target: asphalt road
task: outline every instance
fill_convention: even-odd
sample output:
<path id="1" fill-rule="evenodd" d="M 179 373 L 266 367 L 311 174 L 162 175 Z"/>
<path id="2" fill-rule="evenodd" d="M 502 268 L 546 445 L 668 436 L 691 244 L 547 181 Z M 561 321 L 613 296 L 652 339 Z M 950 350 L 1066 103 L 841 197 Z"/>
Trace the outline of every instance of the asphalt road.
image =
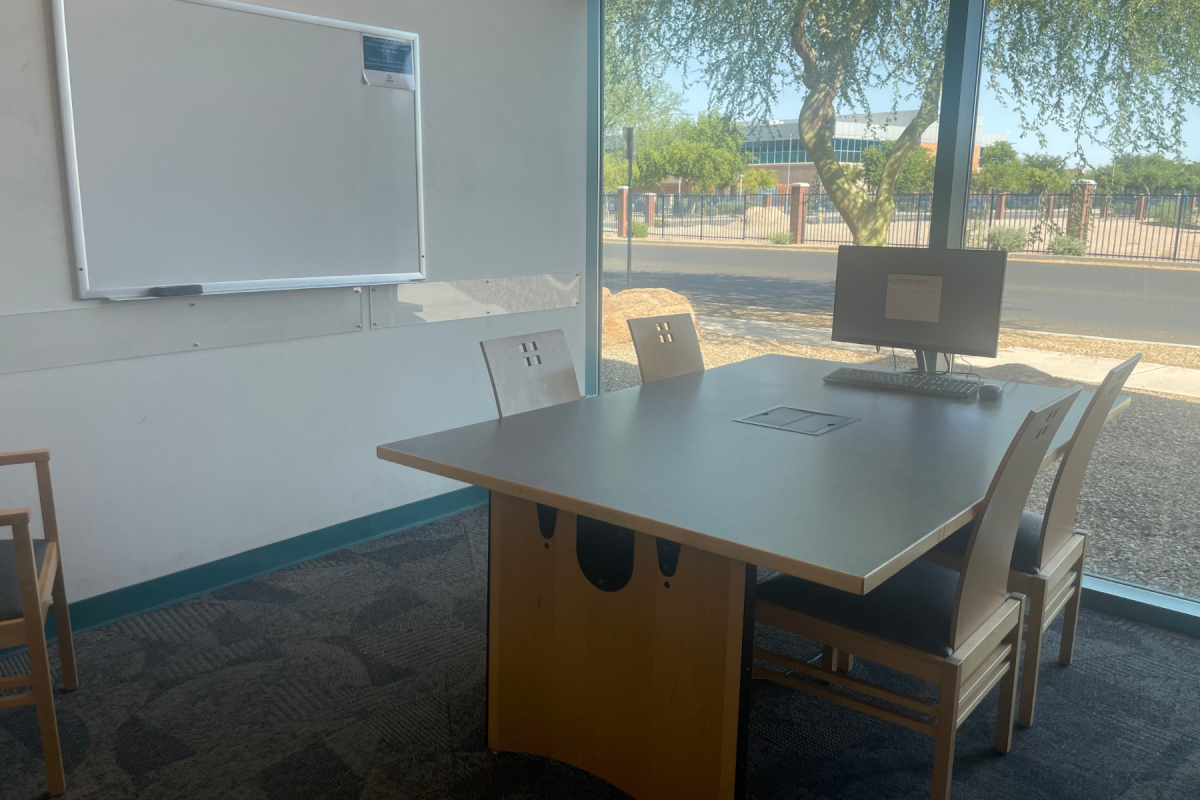
<path id="1" fill-rule="evenodd" d="M 1002 324 L 1008 328 L 1185 344 L 1200 345 L 1200 271 L 1023 261 L 1009 257 Z M 837 253 L 764 248 L 643 244 L 633 244 L 633 286 L 665 288 L 684 294 L 694 302 L 757 306 L 786 311 L 832 313 Z M 626 288 L 626 244 L 605 242 L 603 284 L 615 292 Z"/>

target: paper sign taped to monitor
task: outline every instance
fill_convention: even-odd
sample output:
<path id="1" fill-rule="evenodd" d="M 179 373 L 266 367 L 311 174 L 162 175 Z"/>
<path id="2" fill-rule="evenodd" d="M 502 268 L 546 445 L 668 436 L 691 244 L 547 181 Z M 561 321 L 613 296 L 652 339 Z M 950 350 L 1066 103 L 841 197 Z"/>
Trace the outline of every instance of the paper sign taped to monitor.
<path id="1" fill-rule="evenodd" d="M 942 283 L 942 276 L 889 274 L 885 312 L 885 318 L 935 323 L 939 321 Z"/>
<path id="2" fill-rule="evenodd" d="M 367 85 L 410 90 L 415 90 L 412 50 L 412 42 L 408 41 L 372 36 L 363 34 L 362 38 L 363 56 L 363 76 Z"/>

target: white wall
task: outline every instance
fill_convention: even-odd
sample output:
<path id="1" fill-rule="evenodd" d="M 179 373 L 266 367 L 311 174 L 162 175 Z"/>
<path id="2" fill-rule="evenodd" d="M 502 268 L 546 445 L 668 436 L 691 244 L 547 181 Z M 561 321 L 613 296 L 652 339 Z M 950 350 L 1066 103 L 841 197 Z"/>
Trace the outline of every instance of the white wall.
<path id="1" fill-rule="evenodd" d="M 558 327 L 565 328 L 577 366 L 584 361 L 583 304 L 577 308 L 335 335 L 113 361 L 0 375 L 0 451 L 50 447 L 69 594 L 77 600 L 453 489 L 459 484 L 376 460 L 377 444 L 495 417 L 495 406 L 477 342 L 484 339 Z M 583 270 L 585 221 L 586 3 L 580 0 L 272 0 L 280 8 L 418 32 L 421 36 L 427 248 L 430 278 L 438 280 Z M 48 0 L 5 0 L 0 7 L 0 315 L 63 310 L 101 303 L 75 301 Z M 31 470 L 0 469 L 0 508 L 36 505 Z M 32 347 L 33 342 L 0 340 L 0 348 Z M 154 329 L 134 329 L 129 337 L 155 337 Z"/>

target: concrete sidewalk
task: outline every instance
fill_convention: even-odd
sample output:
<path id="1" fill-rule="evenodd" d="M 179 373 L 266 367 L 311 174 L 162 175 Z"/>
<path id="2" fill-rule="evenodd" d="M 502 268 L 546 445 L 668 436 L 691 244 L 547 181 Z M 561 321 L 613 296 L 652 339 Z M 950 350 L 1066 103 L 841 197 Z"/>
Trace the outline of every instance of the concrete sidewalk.
<path id="1" fill-rule="evenodd" d="M 982 368 L 1011 364 L 1023 364 L 1056 377 L 1095 384 L 1101 383 L 1105 376 L 1121 359 L 1078 355 L 1027 348 L 1003 348 L 995 359 L 972 357 L 968 359 L 973 367 Z M 702 332 L 723 336 L 775 340 L 873 353 L 875 347 L 830 341 L 831 328 L 797 326 L 758 320 L 747 320 L 713 317 L 696 317 Z M 1149 363 L 1140 363 L 1126 384 L 1128 388 L 1196 398 L 1200 398 L 1200 370 Z"/>

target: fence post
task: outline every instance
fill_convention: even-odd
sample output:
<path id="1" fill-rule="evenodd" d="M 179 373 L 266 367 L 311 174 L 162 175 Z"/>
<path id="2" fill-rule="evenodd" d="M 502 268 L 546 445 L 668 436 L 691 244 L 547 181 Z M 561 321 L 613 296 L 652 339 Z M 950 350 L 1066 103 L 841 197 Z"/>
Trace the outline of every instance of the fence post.
<path id="1" fill-rule="evenodd" d="M 803 244 L 805 240 L 805 229 L 807 213 L 807 204 L 809 188 L 809 183 L 793 183 L 791 187 L 789 225 L 790 244 Z"/>
<path id="2" fill-rule="evenodd" d="M 1089 228 L 1092 191 L 1096 185 L 1095 181 L 1088 179 L 1072 180 L 1068 204 L 1067 235 L 1086 242 L 1089 234 Z"/>
<path id="3" fill-rule="evenodd" d="M 742 196 L 743 235 L 741 239 L 746 240 L 747 236 L 748 206 L 748 195 L 744 194 Z"/>
<path id="4" fill-rule="evenodd" d="M 1107 218 L 1107 212 L 1109 197 L 1108 193 L 1101 197 L 1101 206 L 1099 216 L 1102 220 Z"/>
<path id="5" fill-rule="evenodd" d="M 1136 199 L 1135 214 L 1135 221 L 1143 221 L 1145 212 L 1146 200 L 1146 195 L 1138 195 Z"/>
<path id="6" fill-rule="evenodd" d="M 1005 216 L 1007 198 L 1009 194 L 1008 192 L 1002 192 L 1000 195 L 999 204 L 996 216 L 996 220 L 1002 222 Z"/>
<path id="7" fill-rule="evenodd" d="M 1182 192 L 1177 195 L 1177 233 L 1174 250 L 1174 260 L 1179 260 L 1179 256 L 1183 221 L 1184 215 L 1184 196 Z"/>
<path id="8" fill-rule="evenodd" d="M 629 186 L 618 186 L 617 203 L 617 234 L 618 238 L 627 238 L 627 226 L 629 202 Z"/>
<path id="9" fill-rule="evenodd" d="M 657 195 L 654 193 L 650 193 L 645 196 L 646 208 L 646 217 L 648 229 L 652 232 L 655 222 L 656 203 Z"/>
<path id="10" fill-rule="evenodd" d="M 916 196 L 915 205 L 914 245 L 920 247 L 920 231 L 922 211 L 922 191 L 919 189 Z"/>

